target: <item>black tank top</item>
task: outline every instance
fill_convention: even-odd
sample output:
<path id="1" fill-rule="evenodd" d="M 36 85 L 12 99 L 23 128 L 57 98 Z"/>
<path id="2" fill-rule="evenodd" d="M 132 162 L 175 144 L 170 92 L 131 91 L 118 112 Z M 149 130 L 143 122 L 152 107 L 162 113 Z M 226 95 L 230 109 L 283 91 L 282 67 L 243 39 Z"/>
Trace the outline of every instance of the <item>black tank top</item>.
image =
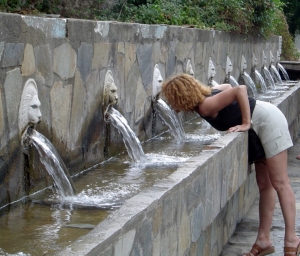
<path id="1" fill-rule="evenodd" d="M 200 115 L 200 116 L 213 126 L 216 129 L 220 131 L 225 131 L 229 129 L 231 127 L 242 124 L 242 117 L 241 113 L 240 108 L 237 101 L 235 101 L 229 105 L 218 112 L 218 115 L 214 118 L 204 117 Z M 251 117 L 256 104 L 256 100 L 248 96 L 251 115 Z M 209 96 L 212 96 L 217 94 L 222 91 L 221 90 L 213 89 L 211 95 Z"/>

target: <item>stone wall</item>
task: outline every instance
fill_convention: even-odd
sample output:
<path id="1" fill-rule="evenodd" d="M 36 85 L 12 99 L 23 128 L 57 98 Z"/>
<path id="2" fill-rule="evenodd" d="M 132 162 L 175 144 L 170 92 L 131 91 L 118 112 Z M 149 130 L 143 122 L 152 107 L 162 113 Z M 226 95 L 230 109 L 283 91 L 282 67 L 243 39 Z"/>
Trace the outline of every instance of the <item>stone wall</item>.
<path id="1" fill-rule="evenodd" d="M 225 79 L 226 56 L 230 57 L 233 64 L 233 77 L 239 78 L 242 53 L 248 62 L 247 72 L 251 73 L 251 60 L 253 51 L 258 59 L 258 63 L 262 63 L 262 51 L 275 53 L 280 47 L 280 38 L 275 35 L 266 41 L 255 37 L 246 37 L 236 34 L 230 34 L 218 31 L 160 25 L 146 25 L 111 22 L 98 22 L 85 20 L 45 18 L 0 13 L 0 184 L 0 207 L 51 184 L 51 180 L 39 162 L 36 152 L 32 148 L 29 153 L 29 157 L 25 157 L 22 150 L 18 128 L 18 111 L 23 87 L 28 78 L 33 78 L 37 83 L 43 121 L 37 126 L 37 130 L 49 139 L 62 157 L 71 175 L 90 167 L 119 152 L 125 150 L 121 135 L 103 121 L 102 97 L 104 77 L 108 70 L 112 71 L 118 89 L 119 101 L 117 108 L 126 119 L 141 141 L 147 140 L 167 127 L 158 119 L 153 119 L 151 97 L 153 68 L 157 63 L 163 78 L 185 71 L 185 63 L 190 59 L 195 73 L 195 77 L 207 83 L 208 60 L 211 57 L 215 65 L 217 74 L 215 80 L 222 83 Z"/>

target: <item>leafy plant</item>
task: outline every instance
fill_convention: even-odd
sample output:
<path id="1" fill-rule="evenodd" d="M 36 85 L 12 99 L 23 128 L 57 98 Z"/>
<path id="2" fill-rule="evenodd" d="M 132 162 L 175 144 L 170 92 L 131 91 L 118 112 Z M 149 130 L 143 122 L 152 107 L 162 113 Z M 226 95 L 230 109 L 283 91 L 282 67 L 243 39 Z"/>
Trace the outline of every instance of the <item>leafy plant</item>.
<path id="1" fill-rule="evenodd" d="M 210 28 L 230 32 L 240 33 L 245 35 L 249 34 L 266 38 L 272 34 L 281 35 L 283 39 L 283 52 L 282 57 L 285 59 L 296 59 L 299 57 L 294 44 L 293 38 L 289 33 L 289 28 L 287 24 L 287 19 L 294 22 L 300 19 L 298 15 L 300 5 L 299 0 L 120 0 L 111 2 L 110 0 L 93 0 L 76 2 L 77 4 L 72 4 L 75 0 L 32 0 L 0 0 L 0 10 L 7 12 L 14 12 L 30 14 L 43 13 L 56 13 L 66 18 L 71 17 L 85 19 L 108 20 L 116 20 L 126 22 L 132 22 L 148 24 L 161 24 L 185 26 L 190 26 L 207 29 Z M 300 30 L 300 23 L 296 23 L 294 30 Z M 283 10 L 287 12 L 287 17 L 285 17 Z"/>

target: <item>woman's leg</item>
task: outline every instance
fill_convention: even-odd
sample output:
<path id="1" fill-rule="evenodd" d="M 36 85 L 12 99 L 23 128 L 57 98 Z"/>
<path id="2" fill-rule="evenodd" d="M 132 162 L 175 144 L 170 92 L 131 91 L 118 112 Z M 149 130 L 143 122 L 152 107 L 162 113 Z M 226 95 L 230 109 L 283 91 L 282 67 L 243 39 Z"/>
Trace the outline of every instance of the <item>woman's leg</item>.
<path id="1" fill-rule="evenodd" d="M 266 159 L 267 167 L 269 171 L 269 175 L 271 182 L 277 193 L 285 223 L 285 233 L 284 246 L 289 247 L 297 247 L 300 241 L 295 232 L 295 221 L 296 215 L 295 198 L 294 193 L 290 185 L 287 168 L 287 150 L 286 150 L 268 159 Z"/>
<path id="2" fill-rule="evenodd" d="M 268 169 L 265 161 L 262 161 L 255 163 L 256 174 L 256 178 L 259 189 L 259 196 L 260 194 L 259 203 L 259 226 L 257 238 L 255 243 L 262 248 L 266 248 L 272 244 L 270 237 L 270 231 L 272 224 L 272 219 L 276 201 L 276 192 L 273 187 L 269 177 Z"/>

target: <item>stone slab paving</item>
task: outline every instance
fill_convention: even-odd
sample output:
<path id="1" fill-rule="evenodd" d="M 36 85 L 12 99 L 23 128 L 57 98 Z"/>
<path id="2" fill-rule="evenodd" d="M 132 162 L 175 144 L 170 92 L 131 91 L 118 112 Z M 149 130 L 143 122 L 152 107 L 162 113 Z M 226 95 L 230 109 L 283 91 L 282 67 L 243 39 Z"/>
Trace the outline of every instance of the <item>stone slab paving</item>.
<path id="1" fill-rule="evenodd" d="M 241 255 L 245 252 L 248 252 L 255 240 L 257 234 L 258 222 L 259 217 L 258 214 L 258 197 L 253 206 L 248 213 L 238 225 L 235 232 L 225 247 L 220 255 L 223 256 L 234 256 Z M 289 175 L 292 187 L 294 191 L 296 199 L 296 208 L 297 212 L 296 221 L 296 232 L 300 237 L 300 161 L 295 158 L 300 152 L 300 138 L 298 138 L 293 147 L 289 149 L 288 166 Z M 273 218 L 273 224 L 271 234 L 273 244 L 275 247 L 276 252 L 271 255 L 276 256 L 283 255 L 284 224 L 283 218 L 280 207 L 278 201 L 277 201 Z"/>

